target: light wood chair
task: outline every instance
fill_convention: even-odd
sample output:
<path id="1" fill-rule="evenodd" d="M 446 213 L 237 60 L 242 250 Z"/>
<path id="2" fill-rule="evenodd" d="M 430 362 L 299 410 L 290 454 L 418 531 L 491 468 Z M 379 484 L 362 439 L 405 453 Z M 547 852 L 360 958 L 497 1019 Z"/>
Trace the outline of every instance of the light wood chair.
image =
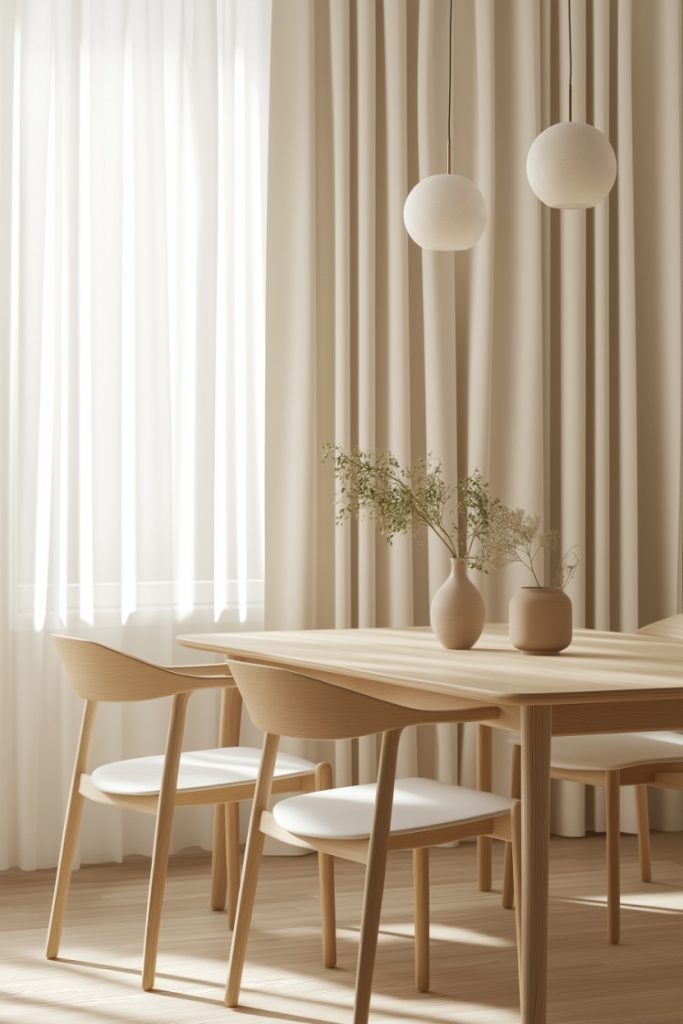
<path id="1" fill-rule="evenodd" d="M 144 940 L 142 987 L 147 990 L 153 988 L 163 896 L 175 806 L 214 805 L 214 852 L 212 870 L 212 906 L 220 910 L 228 900 L 229 922 L 233 924 L 239 883 L 239 801 L 253 798 L 261 751 L 238 745 L 242 701 L 226 665 L 161 667 L 88 640 L 55 635 L 54 642 L 72 687 L 85 701 L 68 801 L 45 952 L 48 959 L 57 958 L 75 853 L 85 799 L 154 815 L 156 821 Z M 171 696 L 170 720 L 165 753 L 102 765 L 88 775 L 90 746 L 98 703 L 146 700 Z M 223 687 L 219 748 L 182 753 L 182 744 L 187 705 L 194 691 Z M 305 792 L 331 786 L 331 768 L 283 753 L 274 763 L 273 793 Z M 325 891 L 329 872 L 322 884 Z"/>
<path id="2" fill-rule="evenodd" d="M 264 837 L 268 835 L 294 845 L 367 865 L 359 951 L 357 961 L 354 1024 L 365 1024 L 368 1017 L 387 856 L 392 849 L 413 851 L 416 983 L 421 992 L 429 988 L 429 945 L 428 848 L 455 840 L 487 835 L 512 843 L 518 894 L 519 803 L 507 798 L 424 779 L 395 780 L 399 739 L 405 726 L 430 722 L 479 720 L 497 716 L 497 709 L 464 704 L 460 708 L 416 710 L 335 686 L 328 682 L 281 669 L 231 661 L 230 668 L 252 720 L 265 732 L 261 763 L 246 849 L 230 961 L 225 1001 L 231 1008 L 238 1002 Z M 311 739 L 344 739 L 382 732 L 378 784 L 347 787 L 285 799 L 277 804 L 272 813 L 267 810 L 280 735 Z M 330 905 L 325 923 L 329 948 L 334 948 L 334 905 Z"/>
<path id="3" fill-rule="evenodd" d="M 679 642 L 683 641 L 683 614 L 678 614 L 655 622 L 641 628 L 639 632 L 648 635 Z M 655 787 L 683 791 L 683 772 L 669 765 L 656 772 L 652 783 Z M 665 735 L 669 741 L 673 740 L 679 743 L 683 743 L 683 736 L 679 733 L 670 733 Z"/>
<path id="4" fill-rule="evenodd" d="M 672 732 L 639 733 L 554 737 L 551 742 L 551 778 L 600 787 L 605 790 L 606 822 L 608 940 L 612 945 L 620 942 L 620 787 L 634 785 L 635 793 L 641 881 L 652 881 L 651 852 L 647 787 L 653 785 L 664 788 L 683 789 L 683 735 Z M 642 627 L 638 633 L 672 640 L 683 640 L 683 614 Z M 512 736 L 513 749 L 511 771 L 511 795 L 517 799 L 520 789 L 520 741 L 518 736 Z M 512 861 L 506 849 L 504 866 L 503 905 L 510 908 L 513 903 Z"/>

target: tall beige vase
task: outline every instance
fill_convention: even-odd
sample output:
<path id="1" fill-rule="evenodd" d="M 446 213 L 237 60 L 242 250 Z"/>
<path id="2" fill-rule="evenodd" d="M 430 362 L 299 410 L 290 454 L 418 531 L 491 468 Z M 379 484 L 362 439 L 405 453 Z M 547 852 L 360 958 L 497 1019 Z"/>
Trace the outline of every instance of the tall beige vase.
<path id="1" fill-rule="evenodd" d="M 431 604 L 430 615 L 432 630 L 444 647 L 448 649 L 467 649 L 473 646 L 483 631 L 485 620 L 485 608 L 483 600 L 478 590 L 468 577 L 465 563 L 452 557 L 450 575 L 434 594 Z"/>
<path id="2" fill-rule="evenodd" d="M 511 599 L 509 609 L 509 634 L 512 644 L 521 651 L 530 654 L 557 654 L 568 646 L 572 639 L 572 607 L 570 599 L 560 588 L 531 586 L 521 588 Z"/>

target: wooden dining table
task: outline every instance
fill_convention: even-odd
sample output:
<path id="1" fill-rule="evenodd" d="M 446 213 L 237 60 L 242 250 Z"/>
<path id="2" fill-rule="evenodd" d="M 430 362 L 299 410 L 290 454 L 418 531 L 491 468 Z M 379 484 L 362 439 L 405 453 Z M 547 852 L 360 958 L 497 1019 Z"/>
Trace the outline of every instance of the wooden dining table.
<path id="1" fill-rule="evenodd" d="M 638 635 L 575 629 L 571 646 L 559 655 L 526 656 L 511 647 L 505 626 L 489 626 L 472 650 L 445 650 L 428 628 L 278 631 L 184 635 L 178 638 L 182 645 L 248 661 L 296 669 L 342 686 L 409 707 L 444 708 L 466 701 L 498 709 L 496 716 L 487 720 L 484 727 L 509 729 L 521 732 L 522 878 L 521 1024 L 547 1024 L 547 960 L 550 809 L 550 736 L 683 728 L 683 649 L 679 643 Z"/>

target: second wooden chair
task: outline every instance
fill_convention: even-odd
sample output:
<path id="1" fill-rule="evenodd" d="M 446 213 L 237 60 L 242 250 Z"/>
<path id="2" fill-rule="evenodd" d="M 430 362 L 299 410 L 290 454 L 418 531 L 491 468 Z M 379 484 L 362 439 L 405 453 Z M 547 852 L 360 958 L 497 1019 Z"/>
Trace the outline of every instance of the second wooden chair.
<path id="1" fill-rule="evenodd" d="M 470 721 L 497 718 L 498 710 L 464 703 L 456 708 L 418 710 L 401 706 L 285 670 L 238 662 L 228 663 L 253 722 L 265 732 L 261 762 L 244 862 L 226 991 L 226 1004 L 234 1007 L 238 1002 L 264 838 L 267 834 L 288 843 L 366 864 L 365 886 L 359 952 L 357 958 L 354 1024 L 365 1024 L 368 1016 L 388 851 L 414 851 L 416 981 L 422 991 L 429 987 L 429 959 L 428 848 L 456 840 L 487 835 L 512 843 L 516 865 L 519 839 L 518 803 L 507 798 L 424 779 L 395 780 L 399 741 L 403 729 L 409 725 L 445 721 Z M 341 788 L 281 800 L 270 813 L 267 809 L 280 735 L 312 739 L 344 739 L 382 732 L 382 741 L 377 784 Z M 334 905 L 329 905 L 322 921 L 329 949 L 334 949 Z"/>

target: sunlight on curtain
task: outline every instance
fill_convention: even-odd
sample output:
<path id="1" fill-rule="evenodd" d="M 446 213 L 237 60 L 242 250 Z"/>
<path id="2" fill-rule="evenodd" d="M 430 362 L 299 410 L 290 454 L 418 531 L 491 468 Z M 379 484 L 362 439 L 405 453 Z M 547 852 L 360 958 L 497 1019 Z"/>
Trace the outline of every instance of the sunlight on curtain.
<path id="1" fill-rule="evenodd" d="M 26 780 L 0 798 L 9 820 L 8 839 L 0 845 L 0 866 L 53 864 L 79 709 L 64 685 L 49 638 L 54 630 L 87 635 L 152 659 L 188 660 L 173 642 L 178 631 L 259 628 L 263 602 L 264 218 L 271 0 L 144 0 L 111 5 L 103 0 L 16 0 L 0 8 L 0 305 L 2 309 L 2 495 L 7 497 L 0 552 L 3 578 L 0 630 L 4 786 Z M 114 710 L 102 729 L 107 758 L 161 748 L 166 708 L 139 725 L 128 722 L 128 711 Z M 117 824 L 104 838 L 86 825 L 82 856 L 93 860 L 144 847 L 136 823 Z M 196 743 L 215 744 L 216 697 L 199 705 L 189 730 Z M 184 833 L 179 845 L 207 840 L 206 820 Z M 40 821 L 46 800 L 58 809 Z"/>

